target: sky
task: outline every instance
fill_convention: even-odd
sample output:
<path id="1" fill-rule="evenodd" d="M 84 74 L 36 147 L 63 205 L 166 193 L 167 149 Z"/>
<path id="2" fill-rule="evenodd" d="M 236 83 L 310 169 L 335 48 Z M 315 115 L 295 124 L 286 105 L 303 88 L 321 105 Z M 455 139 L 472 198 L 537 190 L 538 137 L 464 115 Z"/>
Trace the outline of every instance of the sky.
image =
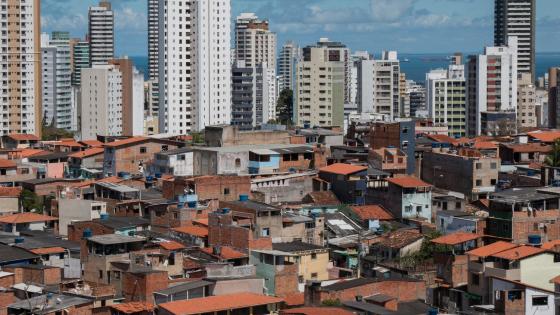
<path id="1" fill-rule="evenodd" d="M 232 18 L 243 12 L 254 12 L 261 18 L 269 20 L 271 30 L 278 34 L 278 46 L 288 40 L 292 40 L 302 46 L 314 43 L 321 37 L 327 37 L 335 41 L 341 41 L 353 50 L 366 50 L 373 53 L 378 53 L 382 50 L 397 50 L 401 53 L 427 53 L 476 52 L 493 44 L 493 0 L 232 0 Z M 116 45 L 116 55 L 141 56 L 147 55 L 147 21 L 146 12 L 147 0 L 111 0 L 115 11 Z M 42 32 L 61 31 L 69 31 L 74 37 L 84 37 L 87 31 L 87 15 L 88 7 L 99 2 L 90 0 L 42 0 Z M 537 52 L 560 52 L 560 0 L 537 0 Z"/>

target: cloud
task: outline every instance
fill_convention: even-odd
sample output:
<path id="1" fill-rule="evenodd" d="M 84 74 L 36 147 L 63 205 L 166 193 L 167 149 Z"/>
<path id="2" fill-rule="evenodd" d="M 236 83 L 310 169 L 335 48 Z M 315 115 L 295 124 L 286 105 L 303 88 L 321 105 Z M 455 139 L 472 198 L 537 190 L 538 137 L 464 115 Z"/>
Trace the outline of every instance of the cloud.
<path id="1" fill-rule="evenodd" d="M 405 16 L 413 13 L 415 2 L 416 4 L 417 0 L 370 0 L 370 5 L 371 13 L 373 17 L 376 21 L 389 22 L 394 22 L 399 20 Z"/>

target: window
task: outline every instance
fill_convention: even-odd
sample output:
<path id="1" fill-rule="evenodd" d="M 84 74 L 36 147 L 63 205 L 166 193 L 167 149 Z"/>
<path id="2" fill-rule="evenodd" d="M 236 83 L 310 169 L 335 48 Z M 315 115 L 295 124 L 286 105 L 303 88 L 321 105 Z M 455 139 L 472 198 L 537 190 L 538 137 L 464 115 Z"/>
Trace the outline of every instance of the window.
<path id="1" fill-rule="evenodd" d="M 162 145 L 162 152 L 168 151 L 168 145 Z"/>
<path id="2" fill-rule="evenodd" d="M 476 186 L 482 186 L 482 180 L 478 179 L 477 181 L 476 179 Z"/>
<path id="3" fill-rule="evenodd" d="M 238 157 L 235 161 L 235 167 L 237 168 L 241 167 L 241 161 Z"/>
<path id="4" fill-rule="evenodd" d="M 477 286 L 479 286 L 480 276 L 477 274 L 471 274 L 471 284 Z"/>
<path id="5" fill-rule="evenodd" d="M 99 270 L 99 279 L 103 279 L 103 270 Z"/>
<path id="6" fill-rule="evenodd" d="M 182 154 L 184 155 L 178 155 L 178 160 L 181 161 L 185 161 L 186 159 L 186 155 Z"/>
<path id="7" fill-rule="evenodd" d="M 477 170 L 482 168 L 482 164 L 480 163 L 476 163 L 476 168 Z"/>
<path id="8" fill-rule="evenodd" d="M 496 169 L 497 167 L 497 163 L 493 162 L 492 164 L 491 162 L 491 169 Z"/>
<path id="9" fill-rule="evenodd" d="M 114 277 L 116 280 L 120 280 L 121 276 L 121 275 L 120 271 L 114 271 Z"/>
<path id="10" fill-rule="evenodd" d="M 461 202 L 456 202 L 455 205 L 456 210 L 457 209 L 461 209 Z"/>
<path id="11" fill-rule="evenodd" d="M 270 236 L 270 228 L 263 228 L 261 231 L 261 237 L 266 237 Z"/>
<path id="12" fill-rule="evenodd" d="M 230 193 L 230 189 L 228 188 L 224 188 L 224 193 L 222 194 L 227 195 L 231 194 Z"/>
<path id="13" fill-rule="evenodd" d="M 532 305 L 535 306 L 547 306 L 548 304 L 548 296 L 532 296 Z"/>
<path id="14" fill-rule="evenodd" d="M 316 253 L 312 253 L 311 258 L 313 260 L 317 259 L 317 254 Z"/>
<path id="15" fill-rule="evenodd" d="M 312 279 L 316 279 L 318 275 L 318 273 L 311 273 L 311 277 Z"/>
<path id="16" fill-rule="evenodd" d="M 147 152 L 147 148 L 145 147 L 140 147 L 140 153 L 146 153 Z"/>
<path id="17" fill-rule="evenodd" d="M 412 212 L 412 206 L 406 206 L 405 208 L 405 212 L 410 213 L 408 212 Z"/>
<path id="18" fill-rule="evenodd" d="M 421 211 L 422 213 L 422 206 L 417 206 L 416 209 L 416 211 L 420 213 Z"/>
<path id="19" fill-rule="evenodd" d="M 497 181 L 496 179 L 491 179 L 491 185 L 496 185 Z"/>

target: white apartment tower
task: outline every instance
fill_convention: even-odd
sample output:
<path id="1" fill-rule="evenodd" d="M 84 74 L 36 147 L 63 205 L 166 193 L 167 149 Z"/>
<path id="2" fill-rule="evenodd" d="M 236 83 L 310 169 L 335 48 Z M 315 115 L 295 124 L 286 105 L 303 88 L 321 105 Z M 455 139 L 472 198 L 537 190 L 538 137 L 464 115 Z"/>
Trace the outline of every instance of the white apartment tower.
<path id="1" fill-rule="evenodd" d="M 72 94 L 72 84 L 71 80 L 72 76 L 70 39 L 68 32 L 54 32 L 51 37 L 47 34 L 42 34 L 41 40 L 42 52 L 42 98 L 43 120 L 47 125 L 51 125 L 59 129 L 72 130 L 73 101 Z"/>
<path id="2" fill-rule="evenodd" d="M 401 108 L 400 104 L 401 100 L 400 93 L 401 82 L 400 69 L 400 64 L 396 51 L 383 51 L 381 59 L 377 60 L 371 58 L 358 61 L 358 67 L 357 94 L 356 99 L 359 113 L 371 113 L 384 115 L 387 119 L 392 120 L 401 116 Z"/>
<path id="3" fill-rule="evenodd" d="M 282 47 L 280 51 L 277 63 L 277 72 L 279 79 L 278 87 L 279 93 L 285 89 L 294 90 L 294 80 L 296 65 L 299 60 L 301 56 L 299 47 L 292 41 L 287 41 Z"/>
<path id="4" fill-rule="evenodd" d="M 495 17 L 494 44 L 496 47 L 508 45 L 508 38 L 514 36 L 518 38 L 518 50 L 517 65 L 519 73 L 531 73 L 531 82 L 535 82 L 535 43 L 536 13 L 536 0 L 495 0 Z"/>
<path id="5" fill-rule="evenodd" d="M 158 6 L 159 0 L 148 0 L 147 6 L 148 30 L 148 47 L 149 69 L 149 80 L 158 80 L 158 47 L 159 25 L 159 10 Z"/>
<path id="6" fill-rule="evenodd" d="M 236 18 L 235 33 L 235 60 L 244 62 L 246 67 L 254 67 L 265 62 L 268 68 L 272 69 L 276 69 L 276 48 L 277 42 L 275 33 L 269 30 L 269 22 L 266 20 L 261 20 L 253 13 L 243 13 Z"/>
<path id="7" fill-rule="evenodd" d="M 434 123 L 447 125 L 450 136 L 455 136 L 462 137 L 466 136 L 466 129 L 467 125 L 466 120 L 467 115 L 466 102 L 466 85 L 464 65 L 460 64 L 451 64 L 447 70 L 442 69 L 434 70 L 426 74 L 426 101 L 430 118 L 432 118 Z"/>
<path id="8" fill-rule="evenodd" d="M 41 113 L 42 96 L 41 79 L 40 0 L 10 0 L 2 2 L 0 9 L 0 17 L 1 59 L 0 75 L 2 79 L 2 86 L 0 98 L 0 107 L 3 113 L 0 117 L 0 136 L 12 133 L 23 133 L 40 135 L 42 118 Z"/>
<path id="9" fill-rule="evenodd" d="M 82 69 L 81 78 L 81 136 L 82 140 L 87 140 L 96 139 L 96 135 L 117 136 L 122 135 L 123 129 L 123 75 L 117 66 L 113 65 L 107 65 L 95 64 L 90 68 Z"/>
<path id="10" fill-rule="evenodd" d="M 483 55 L 470 56 L 467 67 L 467 97 L 468 119 L 468 136 L 487 135 L 491 136 L 498 135 L 508 135 L 516 132 L 516 120 L 518 76 L 517 65 L 517 37 L 509 37 L 508 46 L 492 47 L 486 47 Z"/>
<path id="11" fill-rule="evenodd" d="M 184 134 L 194 131 L 203 130 L 206 126 L 224 124 L 229 124 L 231 120 L 231 65 L 230 52 L 231 15 L 230 0 L 161 0 L 159 4 L 159 92 L 159 125 L 160 131 L 175 134 Z"/>
<path id="12" fill-rule="evenodd" d="M 108 1 L 101 1 L 98 6 L 90 7 L 88 19 L 89 23 L 88 28 L 88 32 L 90 47 L 90 64 L 103 64 L 114 57 L 114 13 L 111 8 L 111 3 Z"/>

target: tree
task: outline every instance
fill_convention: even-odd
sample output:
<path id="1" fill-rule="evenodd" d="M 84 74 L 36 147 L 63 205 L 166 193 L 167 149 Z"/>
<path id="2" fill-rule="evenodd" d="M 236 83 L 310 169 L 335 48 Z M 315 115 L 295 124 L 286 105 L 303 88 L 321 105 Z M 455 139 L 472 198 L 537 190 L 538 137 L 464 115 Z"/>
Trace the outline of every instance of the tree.
<path id="1" fill-rule="evenodd" d="M 57 128 L 52 124 L 48 126 L 44 125 L 43 124 L 42 133 L 42 140 L 44 141 L 48 141 L 59 140 L 63 138 L 74 138 L 74 133 L 71 132 L 66 130 Z"/>
<path id="2" fill-rule="evenodd" d="M 33 192 L 29 190 L 23 190 L 20 196 L 21 200 L 21 202 L 24 212 L 29 212 L 33 210 L 38 213 L 42 213 L 43 209 L 43 200 L 37 195 Z"/>
<path id="3" fill-rule="evenodd" d="M 550 154 L 546 157 L 545 162 L 546 165 L 553 167 L 560 167 L 560 139 L 556 139 L 552 147 Z"/>
<path id="4" fill-rule="evenodd" d="M 289 89 L 285 89 L 281 91 L 278 99 L 276 108 L 277 114 L 278 122 L 285 125 L 292 125 L 293 109 L 293 91 Z"/>

